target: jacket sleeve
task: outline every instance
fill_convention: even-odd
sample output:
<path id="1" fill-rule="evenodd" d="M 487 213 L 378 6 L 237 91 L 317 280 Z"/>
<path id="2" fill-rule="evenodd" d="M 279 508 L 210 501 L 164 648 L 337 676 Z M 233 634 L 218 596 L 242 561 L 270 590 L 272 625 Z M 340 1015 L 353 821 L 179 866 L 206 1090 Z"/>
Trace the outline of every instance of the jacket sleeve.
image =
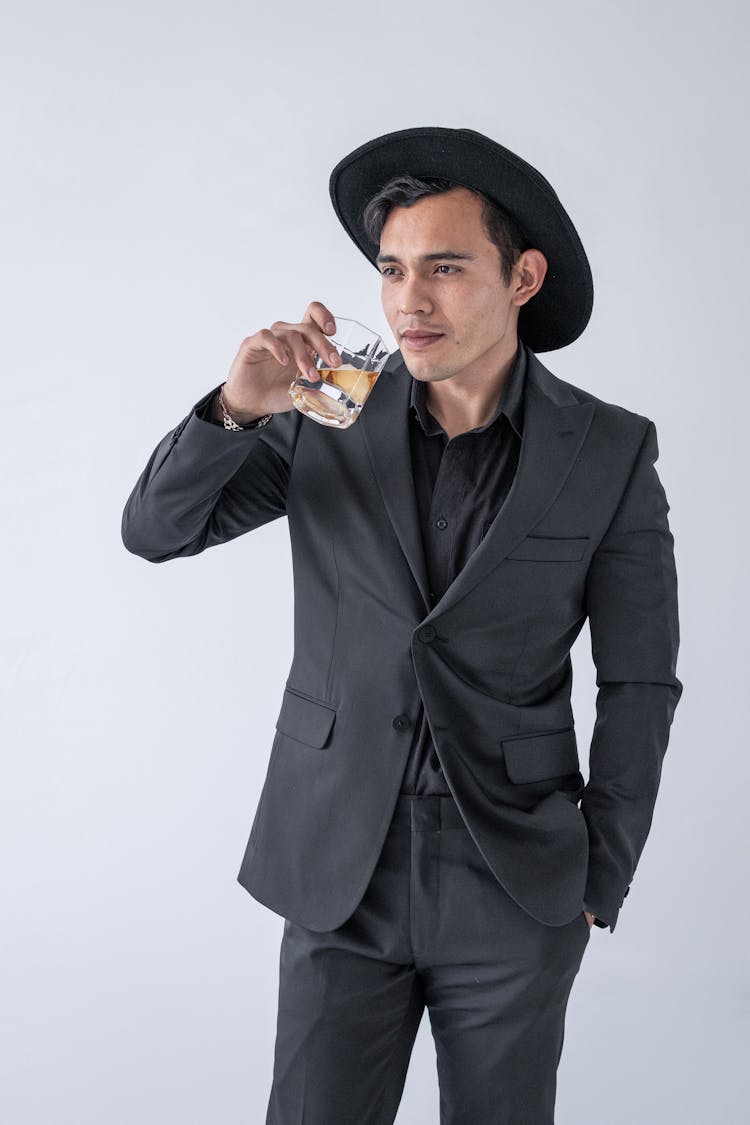
<path id="1" fill-rule="evenodd" d="M 302 414 L 294 409 L 274 415 L 265 427 L 232 432 L 209 420 L 209 406 L 219 386 L 199 401 L 177 427 L 164 436 L 150 456 L 125 505 L 121 526 L 122 541 L 129 551 L 153 563 L 197 554 L 209 547 L 223 543 L 285 514 L 287 487 Z"/>
<path id="2" fill-rule="evenodd" d="M 675 673 L 679 641 L 676 570 L 668 518 L 669 504 L 654 466 L 659 454 L 655 425 L 650 419 L 629 480 L 608 530 L 594 553 L 587 577 L 586 598 L 598 691 L 595 722 L 589 756 L 589 780 L 580 803 L 589 832 L 589 865 L 584 907 L 614 930 L 619 910 L 626 896 L 650 828 L 673 716 L 683 688 Z"/>

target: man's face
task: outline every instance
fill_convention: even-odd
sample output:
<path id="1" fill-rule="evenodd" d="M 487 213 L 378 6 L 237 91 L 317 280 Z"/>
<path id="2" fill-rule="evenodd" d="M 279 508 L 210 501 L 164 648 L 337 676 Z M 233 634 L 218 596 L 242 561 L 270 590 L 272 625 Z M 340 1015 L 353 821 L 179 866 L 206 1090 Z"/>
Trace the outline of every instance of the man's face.
<path id="1" fill-rule="evenodd" d="M 466 188 L 458 188 L 438 195 L 426 196 L 409 207 L 393 206 L 381 232 L 378 265 L 382 275 L 382 303 L 385 314 L 411 375 L 430 382 L 445 380 L 461 372 L 480 379 L 491 374 L 516 353 L 519 302 L 513 300 L 517 280 L 515 272 L 510 287 L 503 283 L 499 250 L 487 237 L 482 224 L 482 200 Z M 426 339 L 410 339 L 402 333 L 420 330 L 438 335 Z"/>

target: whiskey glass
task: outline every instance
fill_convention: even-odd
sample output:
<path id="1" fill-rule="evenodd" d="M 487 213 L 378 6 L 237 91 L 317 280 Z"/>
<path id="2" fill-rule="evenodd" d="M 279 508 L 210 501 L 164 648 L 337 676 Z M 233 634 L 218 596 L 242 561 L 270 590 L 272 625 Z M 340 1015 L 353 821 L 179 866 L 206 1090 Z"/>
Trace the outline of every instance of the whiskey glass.
<path id="1" fill-rule="evenodd" d="M 335 316 L 336 330 L 329 344 L 337 350 L 343 362 L 337 367 L 333 367 L 315 352 L 314 364 L 320 373 L 320 380 L 314 383 L 300 370 L 290 385 L 289 393 L 294 405 L 299 411 L 320 424 L 340 428 L 347 428 L 356 421 L 389 356 L 381 337 L 355 320 Z"/>

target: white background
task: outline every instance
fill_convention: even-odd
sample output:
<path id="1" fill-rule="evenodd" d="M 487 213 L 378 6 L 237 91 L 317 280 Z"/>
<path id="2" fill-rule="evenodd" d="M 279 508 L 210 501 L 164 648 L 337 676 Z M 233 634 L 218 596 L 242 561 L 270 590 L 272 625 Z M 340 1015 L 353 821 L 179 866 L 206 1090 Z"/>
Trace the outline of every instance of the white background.
<path id="1" fill-rule="evenodd" d="M 747 967 L 747 530 L 746 472 L 747 8 L 738 2 L 580 0 L 515 4 L 412 0 L 404 5 L 187 3 L 135 0 L 121 4 L 18 4 L 2 21 L 0 305 L 3 388 L 3 566 L 0 953 L 0 1117 L 10 1125 L 252 1125 L 263 1121 L 271 1077 L 281 919 L 253 901 L 235 881 L 263 779 L 292 647 L 291 565 L 285 519 L 197 557 L 154 566 L 127 553 L 120 540 L 121 508 L 154 446 L 226 373 L 242 338 L 277 319 L 299 320 L 313 298 L 387 333 L 377 275 L 338 224 L 328 198 L 329 171 L 344 154 L 378 134 L 421 124 L 475 128 L 516 151 L 549 178 L 582 235 L 595 275 L 595 313 L 579 342 L 540 358 L 560 377 L 656 421 L 679 573 L 684 694 L 675 720 L 652 831 L 616 931 L 594 930 L 571 997 L 558 1084 L 558 1124 L 735 1125 L 744 1120 L 750 986 Z M 439 1096 L 427 1016 L 415 1045 L 398 1124 L 436 1125 Z M 574 649 L 576 722 L 584 760 L 594 715 L 594 673 L 585 632 Z"/>

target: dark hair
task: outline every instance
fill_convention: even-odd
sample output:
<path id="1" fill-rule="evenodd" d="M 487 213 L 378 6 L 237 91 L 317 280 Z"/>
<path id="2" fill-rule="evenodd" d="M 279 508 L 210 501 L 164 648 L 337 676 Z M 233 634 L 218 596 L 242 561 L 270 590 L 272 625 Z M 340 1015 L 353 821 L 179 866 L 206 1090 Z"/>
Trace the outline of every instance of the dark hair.
<path id="1" fill-rule="evenodd" d="M 404 174 L 390 179 L 378 193 L 369 200 L 363 211 L 363 226 L 368 237 L 373 243 L 378 244 L 388 215 L 394 206 L 408 207 L 424 196 L 438 194 L 466 186 L 450 180 L 433 177 L 421 179 Z M 521 252 L 531 246 L 524 236 L 522 229 L 511 215 L 481 192 L 472 188 L 468 188 L 483 201 L 482 220 L 485 232 L 498 249 L 502 268 L 502 277 L 506 286 L 511 282 L 512 270 Z"/>

